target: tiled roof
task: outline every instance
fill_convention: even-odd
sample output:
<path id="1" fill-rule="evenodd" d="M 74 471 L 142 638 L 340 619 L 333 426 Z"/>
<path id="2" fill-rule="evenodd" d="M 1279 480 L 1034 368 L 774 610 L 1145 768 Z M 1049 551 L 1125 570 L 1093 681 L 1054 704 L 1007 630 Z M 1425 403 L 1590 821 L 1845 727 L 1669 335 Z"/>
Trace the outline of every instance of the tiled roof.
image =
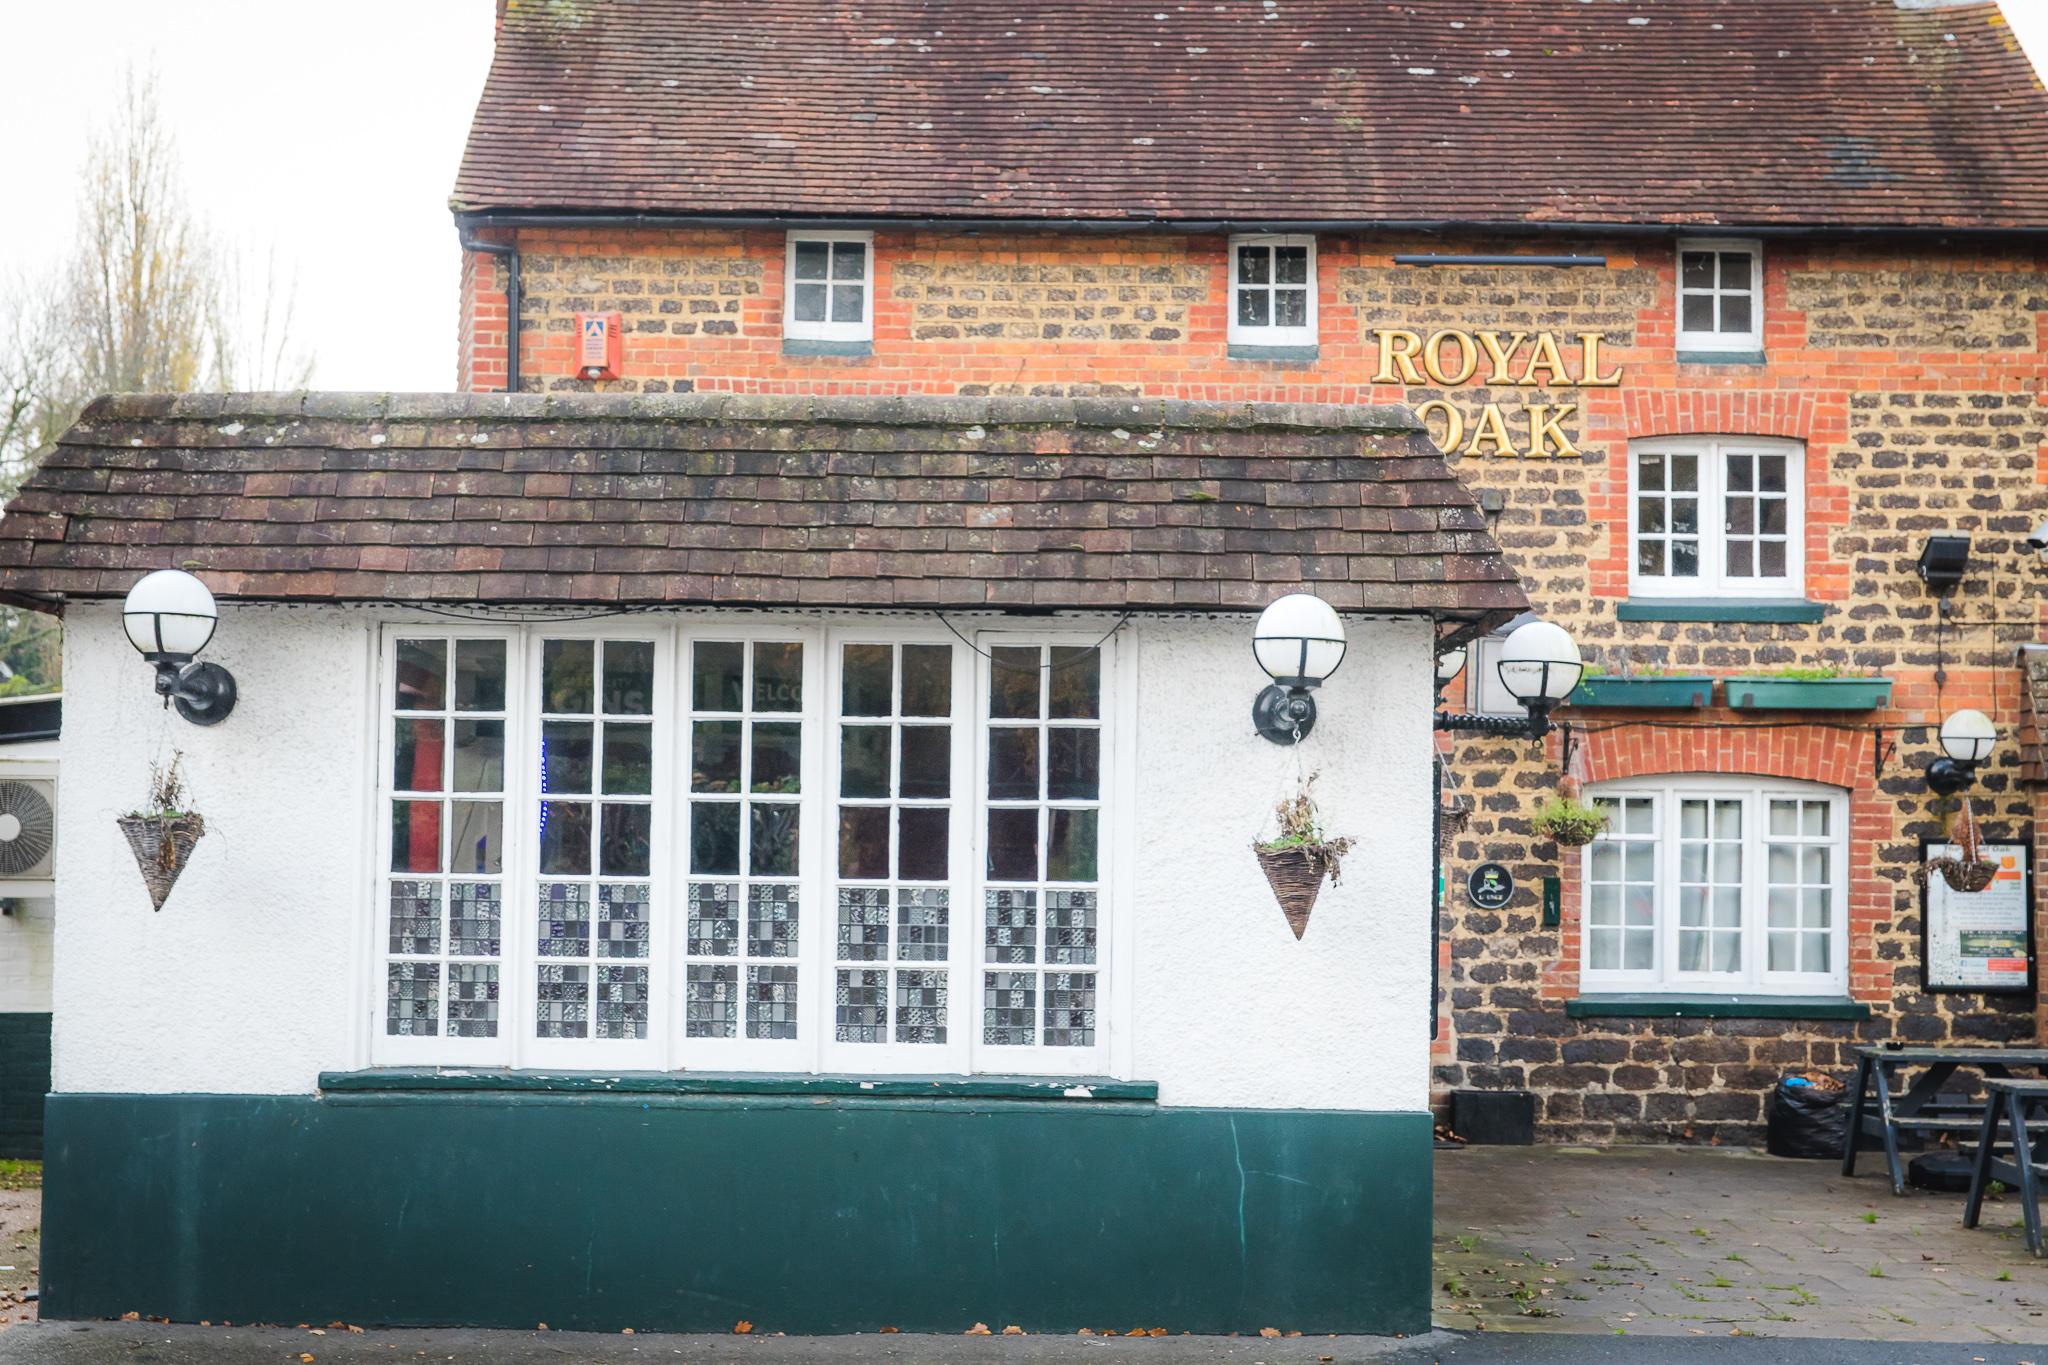
<path id="1" fill-rule="evenodd" d="M 1313 590 L 1341 610 L 1445 614 L 1489 627 L 1527 604 L 1472 498 L 1405 408 L 1029 398 L 403 395 L 132 395 L 95 401 L 0 517 L 0 591 L 17 597 L 116 598 L 148 569 L 186 566 L 224 597 L 269 600 L 796 606 L 1257 609 L 1284 591 Z"/>
<path id="2" fill-rule="evenodd" d="M 1896 0 L 1043 0 L 503 0 L 497 48 L 454 191 L 456 210 L 642 212 L 666 214 L 1055 220 L 2031 227 L 2048 227 L 2048 98 L 1994 4 L 1904 6 Z"/>

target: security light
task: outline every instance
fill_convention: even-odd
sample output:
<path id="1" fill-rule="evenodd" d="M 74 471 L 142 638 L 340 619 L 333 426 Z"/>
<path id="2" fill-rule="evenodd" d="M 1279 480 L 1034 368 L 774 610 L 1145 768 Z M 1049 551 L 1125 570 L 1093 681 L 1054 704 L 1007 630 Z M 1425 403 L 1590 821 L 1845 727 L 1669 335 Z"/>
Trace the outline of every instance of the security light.
<path id="1" fill-rule="evenodd" d="M 1258 732 L 1274 743 L 1296 743 L 1312 729 L 1317 714 L 1311 692 L 1334 673 L 1343 660 L 1347 646 L 1344 628 L 1334 609 L 1313 594 L 1299 593 L 1279 597 L 1262 612 L 1254 631 L 1254 655 L 1263 670 L 1274 680 L 1254 701 L 1253 718 Z"/>
<path id="2" fill-rule="evenodd" d="M 1971 542 L 1969 535 L 1937 534 L 1928 537 L 1917 562 L 1917 572 L 1929 588 L 1937 594 L 1944 594 L 1954 589 L 1961 581 L 1967 567 Z"/>
<path id="3" fill-rule="evenodd" d="M 231 713 L 238 693 L 232 674 L 218 664 L 193 662 L 211 640 L 219 617 L 212 593 L 198 578 L 179 569 L 151 572 L 136 583 L 127 594 L 122 610 L 123 626 L 131 642 L 156 671 L 156 691 L 190 723 L 214 725 Z"/>

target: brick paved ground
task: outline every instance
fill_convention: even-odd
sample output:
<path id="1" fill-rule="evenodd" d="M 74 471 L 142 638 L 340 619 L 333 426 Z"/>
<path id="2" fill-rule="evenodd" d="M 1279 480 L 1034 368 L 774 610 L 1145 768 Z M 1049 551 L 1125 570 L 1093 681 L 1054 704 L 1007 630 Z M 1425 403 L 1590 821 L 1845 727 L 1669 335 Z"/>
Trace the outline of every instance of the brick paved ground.
<path id="1" fill-rule="evenodd" d="M 1436 1323 L 1458 1329 L 1678 1336 L 1754 1335 L 2021 1344 L 2048 1342 L 2048 1263 L 2027 1253 L 2014 1197 L 1988 1206 L 1979 1230 L 1960 1227 L 1961 1195 L 1890 1194 L 1878 1158 L 1859 1163 L 1859 1176 L 1844 1181 L 1833 1162 L 1782 1160 L 1744 1149 L 1625 1147 L 1605 1149 L 1475 1147 L 1437 1154 L 1435 1195 Z"/>

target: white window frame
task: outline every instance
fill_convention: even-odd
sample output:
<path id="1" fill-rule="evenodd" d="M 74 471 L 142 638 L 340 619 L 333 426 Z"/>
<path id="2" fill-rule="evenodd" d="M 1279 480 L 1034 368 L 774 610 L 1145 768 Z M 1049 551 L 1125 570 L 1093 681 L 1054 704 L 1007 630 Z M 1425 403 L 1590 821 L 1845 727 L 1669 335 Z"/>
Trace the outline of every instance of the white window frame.
<path id="1" fill-rule="evenodd" d="M 1703 435 L 1648 438 L 1630 442 L 1628 453 L 1628 556 L 1631 596 L 1651 598 L 1689 598 L 1723 596 L 1738 598 L 1800 598 L 1804 595 L 1806 450 L 1802 441 L 1773 437 Z M 1727 456 L 1732 455 L 1783 455 L 1786 460 L 1786 574 L 1783 578 L 1731 577 L 1727 572 Z M 1664 575 L 1641 573 L 1638 556 L 1642 498 L 1640 463 L 1644 455 L 1694 455 L 1699 459 L 1699 576 L 1672 576 L 1668 539 Z"/>
<path id="2" fill-rule="evenodd" d="M 1848 993 L 1849 911 L 1849 806 L 1845 790 L 1820 784 L 1746 776 L 1668 775 L 1609 782 L 1588 789 L 1585 799 L 1630 797 L 1652 800 L 1656 859 L 1653 966 L 1649 970 L 1596 969 L 1593 965 L 1592 891 L 1595 850 L 1616 840 L 1606 833 L 1580 850 L 1580 989 L 1583 994 L 1638 992 L 1845 997 Z M 1680 971 L 1677 897 L 1681 841 L 1677 836 L 1678 802 L 1690 798 L 1741 801 L 1743 826 L 1741 970 L 1729 973 Z M 1774 798 L 1829 802 L 1831 866 L 1828 972 L 1774 972 L 1767 969 L 1769 804 Z"/>
<path id="3" fill-rule="evenodd" d="M 1316 237 L 1312 234 L 1248 234 L 1228 237 L 1227 343 L 1235 345 L 1260 346 L 1312 346 L 1317 344 L 1319 316 L 1319 273 Z M 1299 326 L 1240 324 L 1238 302 L 1241 289 L 1248 288 L 1272 291 L 1273 284 L 1244 286 L 1240 281 L 1240 247 L 1263 247 L 1268 249 L 1270 263 L 1272 247 L 1307 247 L 1305 324 Z"/>
<path id="4" fill-rule="evenodd" d="M 1755 239 L 1701 237 L 1678 240 L 1674 314 L 1678 351 L 1755 353 L 1763 349 L 1764 322 L 1763 257 L 1761 240 Z M 1710 290 L 1691 290 L 1693 296 L 1709 295 L 1715 299 L 1715 319 L 1718 324 L 1721 297 L 1746 295 L 1750 303 L 1750 328 L 1742 332 L 1688 330 L 1684 323 L 1684 307 L 1688 292 L 1684 278 L 1684 255 L 1699 252 L 1715 253 L 1715 287 Z M 1747 291 L 1720 288 L 1720 255 L 1745 254 L 1750 259 L 1750 279 Z"/>
<path id="5" fill-rule="evenodd" d="M 786 239 L 783 324 L 785 338 L 852 342 L 872 340 L 875 293 L 876 256 L 872 232 L 810 230 L 789 231 Z M 796 263 L 798 243 L 861 244 L 863 248 L 862 315 L 858 322 L 831 321 L 831 300 L 828 288 L 826 320 L 801 321 L 796 316 Z"/>

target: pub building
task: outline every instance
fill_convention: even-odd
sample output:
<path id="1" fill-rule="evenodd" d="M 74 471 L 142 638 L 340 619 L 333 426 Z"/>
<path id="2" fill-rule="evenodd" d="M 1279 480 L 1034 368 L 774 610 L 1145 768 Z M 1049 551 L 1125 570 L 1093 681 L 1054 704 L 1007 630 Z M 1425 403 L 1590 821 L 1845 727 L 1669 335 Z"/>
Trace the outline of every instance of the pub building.
<path id="1" fill-rule="evenodd" d="M 1857 1042 L 2036 1038 L 2032 846 L 2048 668 L 2034 668 L 2048 573 L 2027 540 L 2048 510 L 2048 98 L 1993 4 L 1459 3 L 873 4 L 850 10 L 503 0 L 493 62 L 451 201 L 462 250 L 458 395 L 127 395 L 95 403 L 0 520 L 0 590 L 65 613 L 67 684 L 43 1309 L 49 1315 L 653 1328 L 1417 1331 L 1428 1325 L 1431 1104 L 1527 1093 L 1541 1139 L 1750 1141 L 1781 1072 L 1836 1071 Z M 1311 776 L 1326 835 L 1355 841 L 1303 925 L 1252 850 Z M 1999 872 L 1972 900 L 1919 877 L 1966 802 Z M 116 829 L 174 752 L 203 825 Z"/>

